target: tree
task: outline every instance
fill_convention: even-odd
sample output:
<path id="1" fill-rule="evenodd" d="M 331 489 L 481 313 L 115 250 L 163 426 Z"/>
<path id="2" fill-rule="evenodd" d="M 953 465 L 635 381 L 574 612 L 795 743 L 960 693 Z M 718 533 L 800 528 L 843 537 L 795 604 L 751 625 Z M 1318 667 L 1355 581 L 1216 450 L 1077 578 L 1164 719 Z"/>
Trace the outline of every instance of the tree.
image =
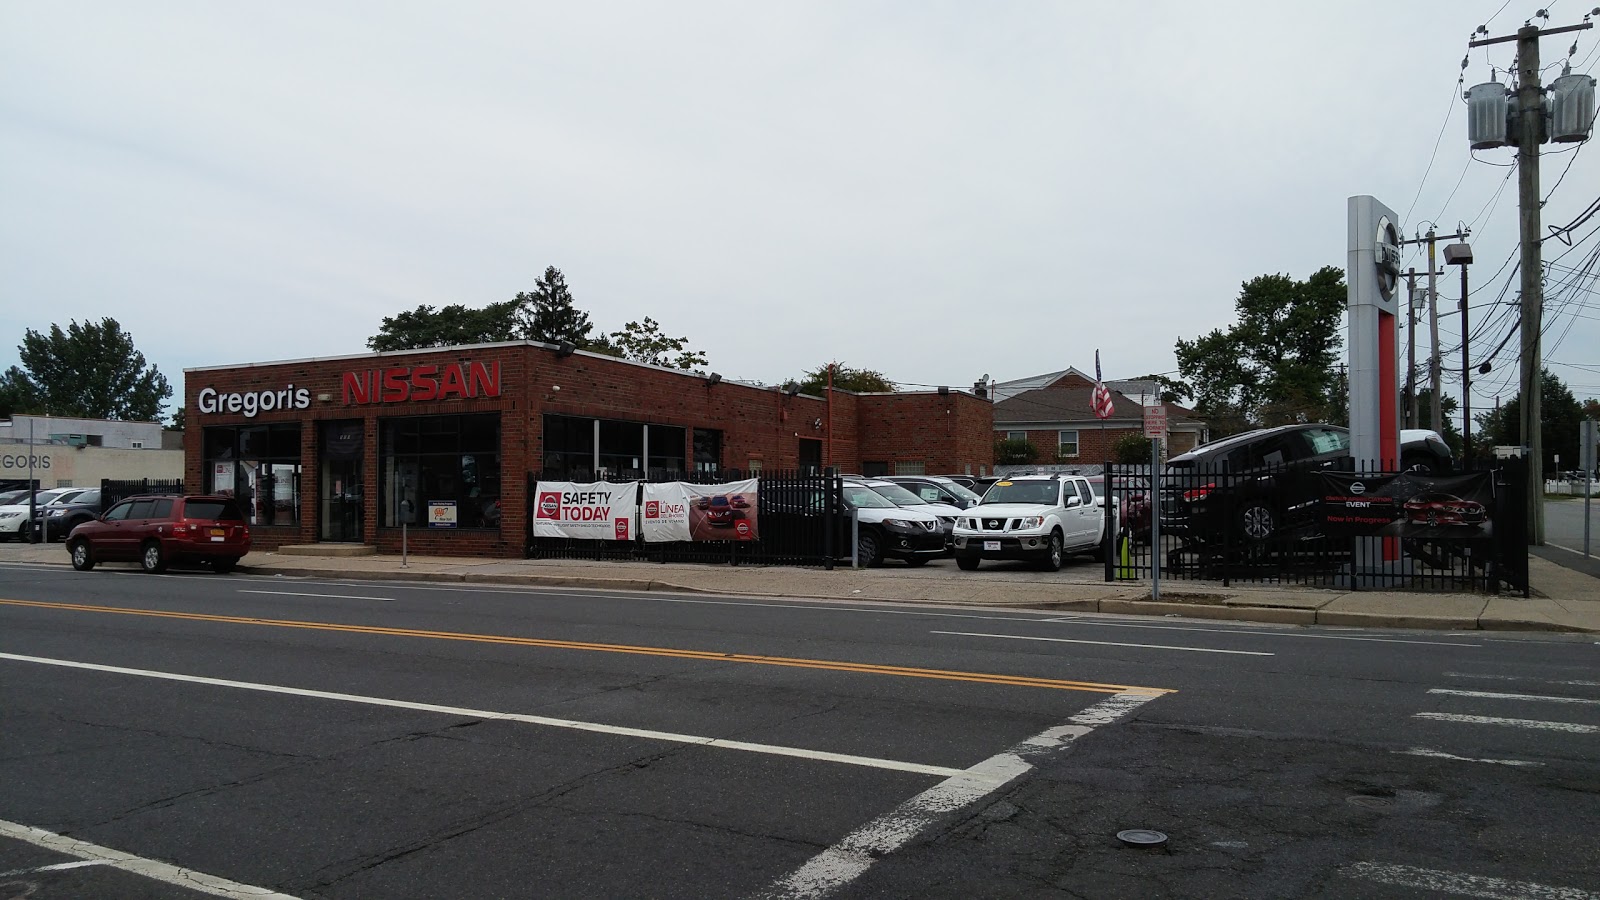
<path id="1" fill-rule="evenodd" d="M 1546 456 L 1543 464 L 1546 471 L 1553 471 L 1554 457 L 1559 455 L 1569 468 L 1577 468 L 1580 424 L 1583 418 L 1583 409 L 1566 385 L 1547 369 L 1542 369 L 1541 401 L 1543 449 Z M 1479 431 L 1473 444 L 1486 448 L 1496 445 L 1522 446 L 1520 400 L 1520 394 L 1497 408 L 1475 416 Z"/>
<path id="2" fill-rule="evenodd" d="M 1335 369 L 1342 345 L 1341 325 L 1348 297 L 1342 269 L 1324 266 L 1303 282 L 1282 274 L 1261 276 L 1244 283 L 1235 304 L 1238 321 L 1226 331 L 1216 329 L 1191 341 L 1178 340 L 1175 347 L 1181 381 L 1175 383 L 1184 395 L 1195 399 L 1195 410 L 1220 434 L 1277 424 L 1327 420 L 1337 412 L 1338 375 Z"/>
<path id="3" fill-rule="evenodd" d="M 419 305 L 415 310 L 384 318 L 379 333 L 367 339 L 368 348 L 378 351 L 389 351 L 520 340 L 517 318 L 520 307 L 520 299 L 491 304 L 481 309 L 455 304 L 437 309 L 427 305 Z"/>
<path id="4" fill-rule="evenodd" d="M 1459 408 L 1459 403 L 1454 396 L 1446 395 L 1441 396 L 1442 427 L 1436 426 L 1431 420 L 1431 387 L 1423 387 L 1418 390 L 1418 401 L 1419 407 L 1417 427 L 1436 431 L 1443 437 L 1454 453 L 1460 456 L 1463 451 L 1463 439 L 1461 433 L 1452 416 Z"/>
<path id="5" fill-rule="evenodd" d="M 1001 439 L 995 441 L 994 457 L 997 464 L 1028 464 L 1034 462 L 1038 454 L 1037 448 L 1025 438 Z"/>
<path id="6" fill-rule="evenodd" d="M 1151 460 L 1151 442 L 1141 434 L 1130 433 L 1118 438 L 1113 444 L 1111 450 L 1112 458 L 1116 463 L 1133 465 L 1138 464 L 1148 464 Z"/>
<path id="7" fill-rule="evenodd" d="M 580 349 L 605 351 L 609 344 L 603 340 L 591 341 L 590 334 L 593 327 L 587 314 L 575 307 L 573 298 L 559 269 L 552 266 L 546 269 L 543 277 L 536 281 L 536 289 L 532 292 L 519 292 L 514 299 L 519 307 L 517 317 L 520 336 L 526 339 L 558 344 L 566 341 Z"/>
<path id="8" fill-rule="evenodd" d="M 854 368 L 834 363 L 832 381 L 833 388 L 863 393 L 889 393 L 897 390 L 897 385 L 877 371 Z M 829 365 L 822 365 L 796 379 L 802 393 L 821 395 L 829 385 Z"/>
<path id="9" fill-rule="evenodd" d="M 672 338 L 662 333 L 659 324 L 653 318 L 646 316 L 642 322 L 628 322 L 621 331 L 610 333 L 608 343 L 621 357 L 663 367 L 699 371 L 698 367 L 707 365 L 705 352 L 686 350 L 688 339 L 684 337 Z"/>
<path id="10" fill-rule="evenodd" d="M 1586 419 L 1600 421 L 1600 400 L 1590 398 L 1583 403 L 1583 417 Z"/>
<path id="11" fill-rule="evenodd" d="M 24 368 L 10 367 L 0 380 L 0 396 L 14 404 L 13 412 L 42 414 L 80 418 L 151 421 L 160 419 L 173 390 L 156 366 L 149 365 L 116 320 L 108 317 L 97 323 L 72 321 L 65 332 L 53 323 L 47 335 L 28 329 L 18 350 Z"/>

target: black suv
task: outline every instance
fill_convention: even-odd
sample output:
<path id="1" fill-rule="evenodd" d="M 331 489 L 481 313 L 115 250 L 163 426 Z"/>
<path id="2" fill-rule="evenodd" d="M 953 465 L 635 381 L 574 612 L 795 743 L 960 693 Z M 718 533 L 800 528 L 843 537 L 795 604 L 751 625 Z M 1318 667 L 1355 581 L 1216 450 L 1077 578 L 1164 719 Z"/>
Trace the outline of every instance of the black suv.
<path id="1" fill-rule="evenodd" d="M 44 506 L 37 507 L 37 514 L 31 523 L 33 540 L 39 542 L 62 540 L 79 524 L 97 518 L 102 511 L 101 489 L 89 489 L 74 495 L 67 496 Z"/>
<path id="2" fill-rule="evenodd" d="M 1324 424 L 1294 424 L 1252 431 L 1218 440 L 1171 458 L 1164 471 L 1160 503 L 1161 529 L 1190 543 L 1215 543 L 1227 540 L 1247 547 L 1277 536 L 1310 532 L 1318 522 L 1321 485 L 1316 472 L 1353 469 L 1348 428 Z M 1418 430 L 1402 431 L 1401 469 L 1446 472 L 1453 468 L 1449 448 L 1435 433 Z"/>

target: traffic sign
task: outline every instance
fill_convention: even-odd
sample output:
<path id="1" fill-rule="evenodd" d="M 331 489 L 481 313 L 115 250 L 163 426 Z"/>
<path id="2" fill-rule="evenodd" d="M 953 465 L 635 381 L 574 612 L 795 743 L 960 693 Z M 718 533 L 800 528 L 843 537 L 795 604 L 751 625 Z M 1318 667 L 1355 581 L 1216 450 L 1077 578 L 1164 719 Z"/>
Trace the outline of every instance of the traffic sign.
<path id="1" fill-rule="evenodd" d="M 1144 406 L 1144 437 L 1158 439 L 1165 439 L 1167 428 L 1167 411 L 1164 405 Z"/>

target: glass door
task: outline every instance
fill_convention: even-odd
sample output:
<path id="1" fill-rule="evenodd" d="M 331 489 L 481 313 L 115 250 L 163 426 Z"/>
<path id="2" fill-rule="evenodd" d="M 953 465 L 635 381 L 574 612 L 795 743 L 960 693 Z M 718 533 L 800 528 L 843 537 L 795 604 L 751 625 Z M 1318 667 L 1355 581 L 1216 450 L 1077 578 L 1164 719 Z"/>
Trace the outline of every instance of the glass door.
<path id="1" fill-rule="evenodd" d="M 360 542 L 363 537 L 363 480 L 362 461 L 364 441 L 364 423 L 358 420 L 323 423 L 321 438 L 319 476 L 319 523 L 318 540 L 328 542 Z"/>

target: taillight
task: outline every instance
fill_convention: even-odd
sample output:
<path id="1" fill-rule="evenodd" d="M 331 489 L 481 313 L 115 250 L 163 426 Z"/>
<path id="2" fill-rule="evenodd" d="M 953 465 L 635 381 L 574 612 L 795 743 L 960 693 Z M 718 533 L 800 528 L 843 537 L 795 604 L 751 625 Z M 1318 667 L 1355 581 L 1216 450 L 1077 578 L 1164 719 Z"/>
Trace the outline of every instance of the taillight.
<path id="1" fill-rule="evenodd" d="M 1185 501 L 1193 502 L 1204 498 L 1216 488 L 1215 483 L 1209 483 L 1192 490 L 1184 492 L 1182 496 Z"/>

